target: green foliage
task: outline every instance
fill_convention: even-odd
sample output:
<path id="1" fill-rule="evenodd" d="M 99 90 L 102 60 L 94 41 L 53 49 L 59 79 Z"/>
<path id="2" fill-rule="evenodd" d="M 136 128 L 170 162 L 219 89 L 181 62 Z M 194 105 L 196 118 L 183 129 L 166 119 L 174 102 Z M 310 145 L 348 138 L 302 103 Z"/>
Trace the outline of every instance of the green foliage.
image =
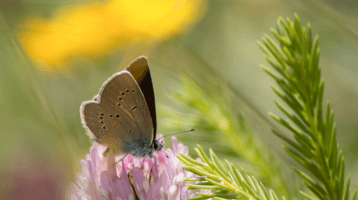
<path id="1" fill-rule="evenodd" d="M 205 90 L 195 83 L 190 79 L 186 77 L 182 77 L 182 82 L 181 89 L 172 95 L 174 101 L 185 105 L 191 109 L 187 112 L 192 114 L 179 115 L 180 113 L 168 107 L 161 109 L 165 111 L 161 115 L 166 117 L 166 123 L 162 123 L 169 128 L 175 124 L 185 124 L 184 130 L 191 127 L 197 128 L 196 132 L 188 137 L 180 139 L 187 145 L 191 142 L 197 143 L 199 140 L 202 145 L 209 146 L 214 146 L 214 150 L 221 153 L 219 157 L 225 156 L 236 164 L 244 165 L 247 164 L 245 168 L 252 169 L 251 173 L 260 178 L 267 185 L 281 192 L 286 196 L 294 196 L 294 194 L 290 193 L 279 165 L 269 149 L 246 127 L 246 123 L 242 115 L 234 116 L 229 104 L 231 103 L 226 100 L 231 98 L 221 98 L 229 94 L 222 94 L 223 89 L 213 89 L 209 87 Z M 236 161 L 241 160 L 241 162 Z"/>
<path id="2" fill-rule="evenodd" d="M 22 132 L 21 128 L 26 127 L 25 130 L 32 130 L 27 124 L 18 123 L 24 119 L 39 127 L 36 134 L 40 135 L 45 132 L 52 133 L 51 135 L 57 139 L 62 147 L 74 152 L 78 151 L 77 146 L 71 139 L 62 136 L 70 132 L 63 119 L 55 108 L 53 101 L 49 96 L 45 89 L 44 79 L 36 72 L 34 67 L 31 62 L 22 50 L 20 45 L 12 34 L 0 11 L 0 25 L 5 31 L 0 40 L 0 55 L 2 56 L 3 64 L 2 72 L 0 76 L 2 83 L 0 90 L 4 90 L 9 95 L 5 95 L 1 100 L 6 102 L 4 108 L 7 113 L 0 121 L 3 128 L 9 126 L 17 127 L 11 131 L 18 132 L 16 131 Z M 49 137 L 48 135 L 40 137 Z M 72 159 L 77 160 L 74 156 Z"/>
<path id="3" fill-rule="evenodd" d="M 323 100 L 324 82 L 321 78 L 320 68 L 318 67 L 320 51 L 318 47 L 318 35 L 312 41 L 310 23 L 306 28 L 301 26 L 300 20 L 296 14 L 294 22 L 279 18 L 276 31 L 272 29 L 271 31 L 280 44 L 279 47 L 267 34 L 263 39 L 263 43 L 259 43 L 266 59 L 279 75 L 275 74 L 265 66 L 261 66 L 276 82 L 279 87 L 271 86 L 273 90 L 288 107 L 275 100 L 275 105 L 290 119 L 286 120 L 271 113 L 270 116 L 285 128 L 294 134 L 294 139 L 289 138 L 276 129 L 272 129 L 273 133 L 285 141 L 288 145 L 283 146 L 284 150 L 300 164 L 305 170 L 294 167 L 294 171 L 303 179 L 303 183 L 311 193 L 300 191 L 303 197 L 307 199 L 338 200 L 356 199 L 357 189 L 353 194 L 351 199 L 350 178 L 345 181 L 345 166 L 342 152 L 339 148 L 336 139 L 336 126 L 333 120 L 333 111 L 331 111 L 329 101 L 324 109 Z M 197 161 L 181 154 L 177 157 L 185 164 L 184 168 L 200 176 L 196 181 L 204 181 L 195 185 L 188 185 L 188 189 L 210 189 L 212 194 L 199 194 L 195 199 L 205 199 L 209 198 L 220 199 L 235 199 L 239 198 L 248 199 L 278 199 L 271 189 L 269 193 L 262 183 L 258 183 L 254 177 L 242 174 L 227 160 L 225 168 L 216 155 L 210 149 L 211 159 L 210 161 L 199 145 L 196 151 L 203 162 Z M 229 108 L 221 98 L 216 98 L 218 93 L 210 91 L 211 97 L 202 89 L 184 78 L 184 90 L 175 95 L 176 99 L 199 111 L 201 119 L 207 120 L 206 125 L 212 129 L 229 138 L 228 144 L 241 156 L 249 160 L 252 165 L 258 164 L 257 159 L 265 165 L 260 167 L 262 171 L 270 161 L 264 156 L 261 160 L 256 157 L 252 160 L 252 156 L 263 151 L 259 146 L 247 141 L 255 141 L 247 129 L 245 134 L 240 123 L 236 122 L 230 114 Z M 264 173 L 275 173 L 276 169 L 268 168 Z M 189 121 L 197 121 L 197 116 L 189 119 Z M 251 156 L 246 157 L 239 152 L 243 152 Z M 234 145 L 239 140 L 241 145 Z M 197 125 L 204 124 L 202 120 Z M 265 178 L 259 177 L 269 183 Z M 250 155 L 250 151 L 255 152 Z"/>
<path id="4" fill-rule="evenodd" d="M 280 46 L 276 45 L 270 37 L 265 35 L 263 39 L 263 44 L 259 43 L 260 47 L 264 53 L 265 58 L 279 75 L 274 74 L 271 70 L 262 65 L 262 67 L 276 82 L 281 91 L 274 86 L 270 86 L 278 96 L 291 110 L 287 109 L 282 104 L 275 100 L 275 103 L 278 107 L 290 120 L 285 120 L 271 113 L 271 117 L 294 134 L 294 139 L 290 139 L 276 130 L 272 130 L 272 132 L 289 144 L 284 147 L 285 151 L 309 172 L 308 174 L 301 170 L 296 168 L 293 169 L 303 178 L 303 183 L 312 193 L 312 195 L 302 192 L 300 193 L 308 199 L 337 200 L 342 199 L 346 200 L 350 199 L 354 200 L 357 192 L 357 189 L 351 199 L 350 197 L 350 178 L 345 182 L 345 171 L 344 158 L 336 140 L 336 126 L 333 120 L 333 111 L 331 111 L 329 102 L 327 102 L 324 115 L 323 100 L 324 82 L 321 78 L 321 71 L 318 65 L 319 63 L 320 50 L 318 47 L 318 35 L 312 41 L 310 23 L 306 28 L 302 27 L 298 17 L 296 14 L 294 22 L 279 18 L 277 25 L 277 31 L 272 29 L 271 31 L 280 44 Z"/>
<path id="5" fill-rule="evenodd" d="M 197 197 L 190 199 L 195 200 L 212 198 L 215 199 L 234 199 L 257 200 L 263 199 L 268 200 L 278 200 L 280 199 L 273 190 L 267 190 L 263 184 L 257 181 L 255 177 L 247 175 L 246 173 L 242 173 L 237 169 L 235 168 L 233 164 L 226 160 L 226 167 L 222 164 L 214 152 L 210 149 L 211 160 L 210 160 L 199 144 L 195 150 L 197 154 L 202 161 L 193 160 L 193 159 L 182 154 L 176 156 L 186 165 L 182 168 L 203 177 L 196 178 L 189 178 L 184 181 L 202 181 L 198 184 L 188 184 L 188 189 L 209 189 L 212 193 L 208 194 L 199 192 Z M 285 199 L 283 196 L 281 199 Z"/>

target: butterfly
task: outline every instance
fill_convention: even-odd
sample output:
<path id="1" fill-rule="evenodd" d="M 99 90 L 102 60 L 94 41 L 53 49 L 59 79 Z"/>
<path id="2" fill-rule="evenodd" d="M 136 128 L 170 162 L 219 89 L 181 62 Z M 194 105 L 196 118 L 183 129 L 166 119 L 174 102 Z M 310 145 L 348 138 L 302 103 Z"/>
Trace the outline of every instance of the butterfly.
<path id="1" fill-rule="evenodd" d="M 154 91 L 147 58 L 144 55 L 136 59 L 124 70 L 116 73 L 103 84 L 98 94 L 91 100 L 83 102 L 80 109 L 82 123 L 93 139 L 99 143 L 108 147 L 104 153 L 106 157 L 111 149 L 115 155 L 119 155 L 125 153 L 129 153 L 135 156 L 144 157 L 146 156 L 153 157 L 153 151 L 160 151 L 164 145 L 156 140 L 157 124 L 155 102 Z"/>

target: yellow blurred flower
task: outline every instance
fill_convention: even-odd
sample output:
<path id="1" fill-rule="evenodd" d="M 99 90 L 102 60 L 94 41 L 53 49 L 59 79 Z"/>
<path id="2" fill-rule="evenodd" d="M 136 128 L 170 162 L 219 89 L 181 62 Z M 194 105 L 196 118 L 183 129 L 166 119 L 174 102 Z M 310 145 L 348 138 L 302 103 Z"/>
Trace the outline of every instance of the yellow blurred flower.
<path id="1" fill-rule="evenodd" d="M 93 57 L 102 55 L 107 51 L 121 47 L 125 47 L 138 42 L 153 43 L 160 41 L 183 31 L 203 14 L 205 9 L 205 5 L 204 0 L 111 0 L 103 2 L 93 2 L 90 4 L 78 4 L 74 6 L 60 9 L 52 18 L 48 19 L 36 17 L 27 17 L 20 25 L 21 29 L 17 32 L 18 39 L 29 56 L 43 61 L 49 64 L 52 70 L 57 68 L 69 58 L 76 55 L 81 55 Z"/>

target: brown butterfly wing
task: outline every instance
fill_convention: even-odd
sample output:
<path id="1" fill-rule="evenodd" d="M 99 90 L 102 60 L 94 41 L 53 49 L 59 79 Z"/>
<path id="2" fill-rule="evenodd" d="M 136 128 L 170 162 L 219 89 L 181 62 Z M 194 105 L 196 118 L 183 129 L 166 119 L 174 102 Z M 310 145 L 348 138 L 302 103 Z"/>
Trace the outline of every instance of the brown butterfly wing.
<path id="1" fill-rule="evenodd" d="M 137 83 L 131 74 L 126 71 L 122 71 L 115 74 L 104 83 L 99 93 L 95 100 L 84 102 L 81 106 L 81 115 L 84 126 L 93 134 L 92 136 L 96 141 L 113 149 L 118 153 L 124 152 L 124 146 L 132 144 L 134 139 L 142 136 L 150 140 L 153 132 L 153 128 L 151 116 L 143 95 Z"/>
<path id="2" fill-rule="evenodd" d="M 155 138 L 157 130 L 157 126 L 156 111 L 155 102 L 154 91 L 150 72 L 147 58 L 144 56 L 140 56 L 142 57 L 139 57 L 135 60 L 127 67 L 126 68 L 132 75 L 135 79 L 140 87 L 142 92 L 144 96 L 150 112 L 154 131 L 153 138 Z"/>

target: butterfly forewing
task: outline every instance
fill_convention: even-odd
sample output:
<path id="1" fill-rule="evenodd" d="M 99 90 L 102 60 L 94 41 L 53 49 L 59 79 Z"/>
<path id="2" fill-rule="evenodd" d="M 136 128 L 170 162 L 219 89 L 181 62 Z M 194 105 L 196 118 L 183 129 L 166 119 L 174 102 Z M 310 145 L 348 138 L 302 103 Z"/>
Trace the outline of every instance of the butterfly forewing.
<path id="1" fill-rule="evenodd" d="M 144 96 L 149 109 L 152 121 L 153 127 L 153 138 L 155 138 L 156 134 L 157 127 L 156 114 L 154 91 L 150 72 L 147 58 L 143 56 L 142 56 L 133 61 L 126 69 L 130 72 L 137 82 L 140 87 L 142 92 Z"/>
<path id="2" fill-rule="evenodd" d="M 102 92 L 101 97 L 101 103 L 107 106 L 110 105 L 115 106 L 116 110 L 122 111 L 124 119 L 131 119 L 137 129 L 138 127 L 143 135 L 147 137 L 147 133 L 152 134 L 153 128 L 151 123 L 151 119 L 148 108 L 143 95 L 141 91 L 136 82 L 129 72 L 122 71 L 119 76 L 115 76 L 107 82 Z M 140 135 L 133 135 L 137 137 Z"/>
<path id="3" fill-rule="evenodd" d="M 125 71 L 122 71 L 109 78 L 104 84 L 99 93 L 95 101 L 87 101 L 82 104 L 81 113 L 84 125 L 94 134 L 96 140 L 102 144 L 106 145 L 118 152 L 124 151 L 124 146 L 132 144 L 134 139 L 142 136 L 146 138 L 150 141 L 153 133 L 153 128 L 151 116 L 143 95 L 137 83 L 129 72 Z"/>

